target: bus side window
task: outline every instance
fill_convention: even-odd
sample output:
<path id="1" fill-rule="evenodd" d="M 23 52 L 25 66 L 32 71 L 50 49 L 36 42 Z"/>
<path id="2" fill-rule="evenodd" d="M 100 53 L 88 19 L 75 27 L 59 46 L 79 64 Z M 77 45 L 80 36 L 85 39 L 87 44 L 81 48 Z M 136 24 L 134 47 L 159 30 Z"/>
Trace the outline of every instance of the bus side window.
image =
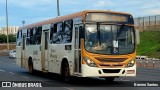
<path id="1" fill-rule="evenodd" d="M 54 35 L 54 24 L 51 24 L 50 29 L 50 44 L 53 44 L 54 38 L 52 37 L 54 37 L 53 33 Z"/>
<path id="2" fill-rule="evenodd" d="M 30 29 L 30 45 L 34 44 L 33 43 L 33 29 L 34 28 Z"/>
<path id="3" fill-rule="evenodd" d="M 30 29 L 28 29 L 27 32 L 27 37 L 30 37 Z"/>
<path id="4" fill-rule="evenodd" d="M 20 30 L 18 34 L 18 39 L 22 38 L 22 30 Z"/>
<path id="5" fill-rule="evenodd" d="M 63 39 L 63 32 L 64 34 L 63 29 L 63 22 L 61 22 L 57 24 L 57 37 L 58 39 L 56 43 L 60 43 L 58 44 L 62 43 Z"/>
<path id="6" fill-rule="evenodd" d="M 36 44 L 41 44 L 41 38 L 42 30 L 42 26 L 40 26 L 37 28 L 36 35 L 36 39 L 37 37 Z"/>
<path id="7" fill-rule="evenodd" d="M 36 28 L 32 28 L 30 32 L 30 43 L 31 45 L 35 45 L 36 43 L 36 31 L 37 29 Z"/>
<path id="8" fill-rule="evenodd" d="M 33 30 L 33 37 L 32 41 L 33 39 L 33 44 L 36 45 L 37 38 L 36 34 L 37 30 L 37 28 L 36 26 Z"/>
<path id="9" fill-rule="evenodd" d="M 72 32 L 73 24 L 73 20 L 67 20 L 66 22 L 65 20 L 64 27 L 63 42 L 65 43 L 70 43 L 72 40 Z"/>
<path id="10" fill-rule="evenodd" d="M 18 31 L 17 36 L 17 40 L 19 37 L 19 32 L 21 31 Z"/>
<path id="11" fill-rule="evenodd" d="M 57 24 L 54 24 L 50 27 L 52 27 L 51 30 L 50 35 L 51 33 L 50 37 L 51 35 L 50 40 L 51 44 L 54 44 L 58 42 L 57 27 Z"/>
<path id="12" fill-rule="evenodd" d="M 17 34 L 17 46 L 20 46 L 21 45 L 22 37 L 22 30 L 19 30 Z"/>
<path id="13" fill-rule="evenodd" d="M 30 43 L 30 31 L 32 30 L 28 29 L 27 32 L 27 36 L 26 45 L 29 45 Z"/>

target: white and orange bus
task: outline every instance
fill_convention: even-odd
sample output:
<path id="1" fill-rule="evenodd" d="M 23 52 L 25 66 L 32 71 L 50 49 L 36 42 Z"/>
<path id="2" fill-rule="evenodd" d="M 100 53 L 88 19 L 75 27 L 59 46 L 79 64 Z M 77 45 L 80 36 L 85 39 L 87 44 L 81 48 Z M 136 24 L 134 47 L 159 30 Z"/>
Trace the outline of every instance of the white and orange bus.
<path id="1" fill-rule="evenodd" d="M 36 70 L 46 72 L 56 73 L 62 75 L 66 81 L 72 76 L 85 77 L 98 77 L 105 78 L 106 81 L 113 81 L 116 77 L 125 76 L 136 76 L 136 60 L 135 62 L 136 54 L 136 37 L 135 33 L 136 31 L 134 27 L 134 21 L 132 15 L 126 13 L 109 11 L 101 10 L 86 10 L 84 11 L 65 16 L 63 16 L 44 21 L 20 27 L 17 35 L 16 58 L 17 58 L 16 63 L 22 67 L 28 68 L 30 73 L 32 73 Z"/>

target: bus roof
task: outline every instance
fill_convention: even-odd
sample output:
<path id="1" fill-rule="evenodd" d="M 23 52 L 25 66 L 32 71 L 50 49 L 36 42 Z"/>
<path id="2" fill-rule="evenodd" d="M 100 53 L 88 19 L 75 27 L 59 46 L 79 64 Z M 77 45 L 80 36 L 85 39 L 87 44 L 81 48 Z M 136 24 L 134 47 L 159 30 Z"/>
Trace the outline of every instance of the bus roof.
<path id="1" fill-rule="evenodd" d="M 64 20 L 68 20 L 74 18 L 84 16 L 87 14 L 85 13 L 94 12 L 106 12 L 118 14 L 125 14 L 130 15 L 132 14 L 122 12 L 118 12 L 106 10 L 85 10 L 80 12 L 74 13 L 69 15 L 61 16 L 47 20 L 35 23 L 28 25 L 23 26 L 18 29 L 21 30 L 35 27 L 41 26 L 46 24 L 50 24 L 55 22 L 59 22 Z"/>

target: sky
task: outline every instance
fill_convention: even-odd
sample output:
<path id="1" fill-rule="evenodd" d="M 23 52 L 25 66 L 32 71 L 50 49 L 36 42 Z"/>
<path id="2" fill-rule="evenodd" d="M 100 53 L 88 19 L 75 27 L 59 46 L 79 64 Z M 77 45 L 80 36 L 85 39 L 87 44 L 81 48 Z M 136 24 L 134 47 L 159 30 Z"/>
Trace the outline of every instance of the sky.
<path id="1" fill-rule="evenodd" d="M 123 12 L 131 13 L 135 18 L 140 17 L 156 15 L 160 15 L 160 0 L 59 0 L 60 2 L 60 14 L 61 16 L 85 10 L 107 10 Z M 24 20 L 26 25 L 29 24 L 45 20 L 57 17 L 57 0 L 8 0 L 8 12 L 9 26 L 22 26 L 22 21 Z M 0 27 L 6 26 L 6 8 L 6 0 L 0 0 Z"/>

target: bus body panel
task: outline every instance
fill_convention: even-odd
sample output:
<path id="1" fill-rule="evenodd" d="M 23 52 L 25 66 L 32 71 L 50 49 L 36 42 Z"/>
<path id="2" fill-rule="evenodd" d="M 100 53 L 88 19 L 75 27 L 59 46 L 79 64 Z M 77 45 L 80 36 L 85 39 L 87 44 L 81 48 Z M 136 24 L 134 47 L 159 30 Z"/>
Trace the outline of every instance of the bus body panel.
<path id="1" fill-rule="evenodd" d="M 30 45 L 26 46 L 26 57 L 27 61 L 28 61 L 29 58 L 31 58 L 33 62 L 33 68 L 36 70 L 40 70 L 41 72 L 41 56 L 40 45 Z M 28 63 L 28 62 L 27 62 L 27 63 Z"/>
<path id="2" fill-rule="evenodd" d="M 65 44 L 60 44 L 62 45 L 50 45 L 49 54 L 50 58 L 49 56 L 49 63 L 50 61 L 49 66 L 49 72 L 59 73 L 60 75 L 61 64 L 63 59 L 66 59 L 68 61 L 70 68 L 71 73 L 73 69 L 72 67 L 73 65 L 73 53 L 72 52 L 74 51 L 69 50 L 65 50 Z M 70 45 L 72 44 L 67 44 Z"/>
<path id="3" fill-rule="evenodd" d="M 21 51 L 21 66 L 27 68 L 27 63 L 28 63 L 25 57 L 26 57 L 26 48 L 25 50 L 26 46 L 26 31 L 25 30 L 21 30 L 23 31 L 22 36 L 22 43 L 20 44 L 22 44 L 21 48 L 22 46 Z"/>
<path id="4" fill-rule="evenodd" d="M 16 46 L 16 54 L 17 52 L 16 57 L 16 64 L 19 66 L 21 66 L 21 46 Z"/>

